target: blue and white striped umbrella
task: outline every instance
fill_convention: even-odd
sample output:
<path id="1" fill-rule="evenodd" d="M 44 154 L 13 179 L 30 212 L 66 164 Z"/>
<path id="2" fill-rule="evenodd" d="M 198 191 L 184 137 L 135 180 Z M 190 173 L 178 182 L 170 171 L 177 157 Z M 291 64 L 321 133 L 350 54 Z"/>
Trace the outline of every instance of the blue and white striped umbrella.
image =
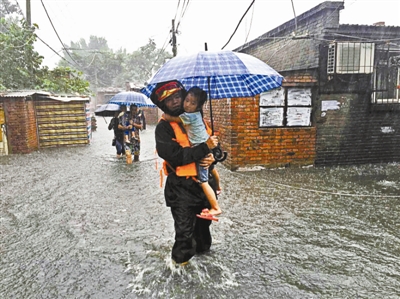
<path id="1" fill-rule="evenodd" d="M 188 89 L 194 86 L 197 86 L 208 92 L 210 99 L 214 99 L 238 97 L 250 97 L 281 86 L 283 78 L 279 73 L 262 61 L 252 56 L 247 54 L 225 50 L 223 51 L 201 51 L 197 54 L 185 56 L 177 56 L 166 62 L 150 80 L 147 86 L 140 91 L 146 95 L 150 96 L 157 83 L 173 80 L 178 80 Z M 209 89 L 208 80 L 211 84 Z"/>
<path id="2" fill-rule="evenodd" d="M 110 104 L 124 105 L 129 106 L 134 104 L 138 106 L 139 107 L 156 107 L 147 96 L 142 93 L 131 91 L 124 91 L 126 92 L 121 92 L 113 96 L 108 102 Z"/>

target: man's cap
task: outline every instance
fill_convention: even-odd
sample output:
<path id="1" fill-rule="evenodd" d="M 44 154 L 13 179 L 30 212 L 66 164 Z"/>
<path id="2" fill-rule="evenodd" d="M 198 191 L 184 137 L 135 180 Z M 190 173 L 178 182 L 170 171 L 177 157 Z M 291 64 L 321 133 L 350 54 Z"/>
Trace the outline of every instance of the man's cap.
<path id="1" fill-rule="evenodd" d="M 163 101 L 164 100 L 168 97 L 183 89 L 183 86 L 177 81 L 170 81 L 172 82 L 168 82 L 161 86 L 157 88 L 156 86 L 155 91 L 159 101 Z"/>
<path id="2" fill-rule="evenodd" d="M 165 104 L 165 99 L 174 94 L 180 92 L 183 99 L 185 97 L 186 91 L 184 87 L 179 81 L 175 80 L 170 80 L 172 81 L 161 82 L 157 84 L 152 93 L 150 96 L 151 101 L 164 112 L 171 115 L 177 114 L 175 112 L 169 111 Z"/>

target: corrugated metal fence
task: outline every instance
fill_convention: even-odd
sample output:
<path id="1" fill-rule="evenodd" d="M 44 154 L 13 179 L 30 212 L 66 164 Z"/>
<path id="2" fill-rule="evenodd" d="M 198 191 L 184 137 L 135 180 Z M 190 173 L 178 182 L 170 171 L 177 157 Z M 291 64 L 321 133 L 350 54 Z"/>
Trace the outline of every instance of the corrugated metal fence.
<path id="1" fill-rule="evenodd" d="M 87 126 L 86 103 L 78 101 L 65 102 L 52 100 L 39 100 L 34 102 L 35 104 L 39 142 L 39 148 L 50 147 L 54 147 L 70 145 L 81 145 L 89 143 L 88 135 L 90 130 Z"/>

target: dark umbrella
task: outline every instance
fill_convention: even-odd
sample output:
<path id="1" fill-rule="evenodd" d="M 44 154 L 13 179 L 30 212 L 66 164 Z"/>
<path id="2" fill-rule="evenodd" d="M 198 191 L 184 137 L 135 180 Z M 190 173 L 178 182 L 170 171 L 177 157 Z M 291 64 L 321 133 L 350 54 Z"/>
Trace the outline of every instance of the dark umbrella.
<path id="1" fill-rule="evenodd" d="M 116 112 L 120 110 L 120 106 L 116 104 L 103 104 L 95 110 L 94 114 L 97 116 L 110 117 L 114 116 Z"/>

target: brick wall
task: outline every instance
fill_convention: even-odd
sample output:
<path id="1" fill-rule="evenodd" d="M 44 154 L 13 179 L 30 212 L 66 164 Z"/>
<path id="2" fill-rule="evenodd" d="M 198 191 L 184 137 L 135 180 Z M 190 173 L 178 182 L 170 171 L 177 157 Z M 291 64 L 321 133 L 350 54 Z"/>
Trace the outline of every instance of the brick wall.
<path id="1" fill-rule="evenodd" d="M 398 149 L 400 144 L 400 109 L 397 104 L 389 105 L 371 105 L 371 75 L 355 74 L 354 76 L 344 75 L 328 78 L 326 69 L 327 63 L 327 48 L 329 41 L 338 40 L 348 40 L 351 35 L 357 40 L 395 40 L 399 35 L 399 28 L 393 26 L 339 25 L 339 13 L 344 7 L 343 2 L 324 2 L 316 7 L 297 17 L 297 29 L 294 20 L 285 23 L 243 46 L 236 50 L 253 55 L 264 61 L 279 72 L 285 77 L 284 86 L 297 86 L 309 82 L 314 85 L 313 110 L 313 128 L 305 128 L 298 131 L 291 129 L 283 129 L 265 130 L 262 141 L 274 144 L 267 150 L 273 153 L 261 159 L 267 162 L 271 157 L 270 164 L 274 164 L 274 155 L 278 158 L 280 163 L 286 162 L 293 164 L 286 157 L 294 145 L 300 147 L 307 135 L 307 129 L 311 139 L 306 141 L 315 147 L 313 154 L 311 146 L 300 150 L 314 156 L 316 165 L 358 164 L 367 163 L 394 162 L 400 161 L 400 153 Z M 322 112 L 321 107 L 330 101 L 333 106 L 336 101 L 338 108 L 333 108 Z M 286 141 L 287 152 L 280 150 L 278 143 Z M 299 133 L 298 143 L 289 143 L 295 139 L 291 134 Z M 252 142 L 245 142 L 249 148 L 258 148 Z M 255 131 L 251 128 L 246 128 L 250 134 Z M 304 162 L 309 158 L 305 155 Z M 261 150 L 260 156 L 264 155 Z"/>
<path id="2" fill-rule="evenodd" d="M 326 101 L 337 102 L 338 109 L 325 111 L 317 110 L 316 115 L 318 125 L 317 142 L 316 146 L 317 150 L 315 165 L 321 165 L 359 164 L 372 163 L 395 162 L 400 160 L 400 151 L 398 150 L 400 143 L 400 114 L 399 108 L 395 106 L 381 105 L 372 106 L 370 103 L 370 96 L 367 94 L 352 94 L 345 93 L 341 94 L 322 94 L 320 97 L 321 102 Z"/>
<path id="3" fill-rule="evenodd" d="M 7 131 L 7 135 L 9 147 L 9 153 L 14 154 L 29 153 L 38 149 L 38 141 L 35 112 L 33 102 L 24 98 L 6 98 L 4 101 L 4 107 L 6 119 Z"/>
<path id="4" fill-rule="evenodd" d="M 158 113 L 158 108 L 145 107 L 141 107 L 140 110 L 144 111 L 146 119 L 146 124 L 150 125 L 154 125 L 157 124 L 159 118 Z"/>
<path id="5" fill-rule="evenodd" d="M 213 100 L 212 105 L 215 133 L 215 135 L 220 136 L 221 144 L 222 149 L 228 152 L 228 157 L 223 164 L 231 170 L 236 170 L 241 167 L 248 167 L 261 166 L 269 168 L 275 167 L 309 165 L 314 163 L 315 155 L 315 141 L 316 131 L 315 127 L 295 128 L 259 128 L 259 96 L 252 98 L 234 98 L 230 99 Z M 206 119 L 209 121 L 209 104 L 204 109 Z"/>
<path id="6" fill-rule="evenodd" d="M 228 156 L 224 163 L 228 168 L 233 168 L 235 161 L 234 163 L 232 152 L 237 143 L 237 139 L 232 138 L 232 116 L 231 99 L 219 99 L 217 100 L 212 100 L 212 111 L 213 119 L 214 135 L 218 136 L 222 150 L 228 152 Z M 203 108 L 204 116 L 209 125 L 211 126 L 210 109 L 210 105 L 208 101 Z"/>

